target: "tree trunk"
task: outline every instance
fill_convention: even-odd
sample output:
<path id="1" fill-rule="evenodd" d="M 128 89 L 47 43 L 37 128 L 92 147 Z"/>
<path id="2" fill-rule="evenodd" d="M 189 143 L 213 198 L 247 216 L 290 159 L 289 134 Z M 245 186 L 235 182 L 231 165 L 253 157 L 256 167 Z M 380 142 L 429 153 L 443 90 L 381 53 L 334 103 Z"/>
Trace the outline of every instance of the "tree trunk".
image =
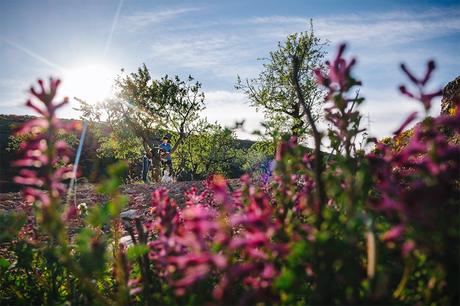
<path id="1" fill-rule="evenodd" d="M 320 224 L 322 221 L 322 210 L 326 202 L 326 194 L 323 180 L 322 179 L 323 165 L 323 161 L 321 149 L 321 135 L 317 128 L 310 108 L 305 101 L 301 88 L 299 81 L 299 76 L 298 76 L 301 59 L 295 56 L 292 63 L 293 65 L 292 78 L 299 103 L 303 107 L 308 120 L 308 122 L 312 130 L 315 144 L 314 151 L 315 160 L 314 161 L 314 174 L 316 186 L 316 193 L 318 204 L 318 223 Z"/>

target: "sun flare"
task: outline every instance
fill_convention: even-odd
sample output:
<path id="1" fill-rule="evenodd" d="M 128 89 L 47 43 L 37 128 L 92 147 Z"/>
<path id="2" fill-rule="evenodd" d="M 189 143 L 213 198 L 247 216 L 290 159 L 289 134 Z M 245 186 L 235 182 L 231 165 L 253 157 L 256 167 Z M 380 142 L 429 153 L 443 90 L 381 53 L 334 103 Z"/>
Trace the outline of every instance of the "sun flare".
<path id="1" fill-rule="evenodd" d="M 64 92 L 70 97 L 77 97 L 91 103 L 96 103 L 110 96 L 115 75 L 114 71 L 108 67 L 100 64 L 91 64 L 87 65 L 83 65 L 69 70 L 64 76 L 63 84 L 65 89 Z"/>

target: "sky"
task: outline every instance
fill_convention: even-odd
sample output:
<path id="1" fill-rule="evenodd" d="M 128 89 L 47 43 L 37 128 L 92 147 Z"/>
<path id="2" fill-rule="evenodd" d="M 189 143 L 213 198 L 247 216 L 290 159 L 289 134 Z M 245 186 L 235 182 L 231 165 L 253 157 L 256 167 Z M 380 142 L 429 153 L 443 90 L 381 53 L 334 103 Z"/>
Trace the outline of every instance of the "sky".
<path id="1" fill-rule="evenodd" d="M 317 36 L 329 42 L 326 58 L 332 58 L 339 43 L 348 43 L 346 57 L 357 57 L 358 63 L 354 75 L 364 83 L 360 93 L 367 99 L 362 108 L 370 136 L 383 137 L 391 134 L 411 111 L 421 110 L 420 105 L 400 95 L 396 89 L 405 79 L 398 66 L 404 61 L 418 74 L 422 74 L 429 59 L 434 59 L 438 66 L 430 86 L 436 90 L 460 74 L 460 4 L 455 1 L 380 1 L 376 0 L 356 1 L 325 0 L 319 1 L 215 1 L 65 0 L 1 0 L 0 5 L 0 114 L 32 114 L 23 106 L 28 96 L 27 90 L 38 78 L 59 77 L 63 80 L 62 93 L 71 97 L 77 96 L 91 102 L 109 95 L 111 80 L 122 71 L 132 72 L 145 63 L 154 77 L 178 75 L 183 79 L 191 75 L 202 84 L 206 96 L 204 116 L 225 126 L 232 126 L 235 121 L 246 119 L 245 131 L 238 131 L 239 138 L 255 138 L 249 132 L 260 127 L 264 115 L 250 107 L 247 97 L 234 88 L 238 75 L 244 79 L 258 76 L 261 71 L 264 58 L 289 34 L 307 30 L 311 18 Z M 58 115 L 65 118 L 78 118 L 78 103 L 71 99 L 71 104 Z M 440 111 L 438 104 L 432 113 Z"/>

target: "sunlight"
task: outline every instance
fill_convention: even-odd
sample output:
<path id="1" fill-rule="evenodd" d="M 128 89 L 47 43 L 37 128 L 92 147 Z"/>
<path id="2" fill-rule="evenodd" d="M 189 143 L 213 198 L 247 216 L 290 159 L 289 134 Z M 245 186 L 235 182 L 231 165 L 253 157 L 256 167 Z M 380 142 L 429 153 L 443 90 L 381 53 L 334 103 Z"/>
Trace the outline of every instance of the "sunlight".
<path id="1" fill-rule="evenodd" d="M 63 83 L 64 91 L 70 97 L 76 96 L 90 103 L 95 103 L 104 99 L 110 96 L 112 89 L 113 81 L 116 75 L 113 69 L 110 68 L 101 64 L 89 64 L 71 69 L 65 74 Z"/>

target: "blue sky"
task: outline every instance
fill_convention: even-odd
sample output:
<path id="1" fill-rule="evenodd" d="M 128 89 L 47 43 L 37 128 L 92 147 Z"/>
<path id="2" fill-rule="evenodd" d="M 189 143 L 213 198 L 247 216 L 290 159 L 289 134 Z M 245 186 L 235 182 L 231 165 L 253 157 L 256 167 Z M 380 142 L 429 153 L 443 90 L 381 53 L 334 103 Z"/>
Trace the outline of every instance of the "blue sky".
<path id="1" fill-rule="evenodd" d="M 410 111 L 421 109 L 418 105 L 400 96 L 395 89 L 404 79 L 398 68 L 402 60 L 421 74 L 427 59 L 434 58 L 439 67 L 434 76 L 432 88 L 440 87 L 460 73 L 460 5 L 453 1 L 246 1 L 161 1 L 115 0 L 69 1 L 65 0 L 43 1 L 2 0 L 0 6 L 0 113 L 13 114 L 29 113 L 22 105 L 27 97 L 26 90 L 37 78 L 46 78 L 51 75 L 62 77 L 65 86 L 67 75 L 69 80 L 64 94 L 85 96 L 84 90 L 73 84 L 80 79 L 71 77 L 82 67 L 97 66 L 113 76 L 123 68 L 129 73 L 145 62 L 153 75 L 159 77 L 165 74 L 185 76 L 191 74 L 202 83 L 206 94 L 207 109 L 204 114 L 210 120 L 230 125 L 236 120 L 247 119 L 247 130 L 256 129 L 263 115 L 250 108 L 244 95 L 234 90 L 237 75 L 244 77 L 254 77 L 260 72 L 262 63 L 256 58 L 262 58 L 289 34 L 306 30 L 312 17 L 317 35 L 330 41 L 329 58 L 333 55 L 336 45 L 342 41 L 350 44 L 346 55 L 358 57 L 358 65 L 355 73 L 364 83 L 361 93 L 368 99 L 362 111 L 369 115 L 372 134 L 379 137 L 389 135 Z M 78 117 L 78 113 L 71 108 L 74 104 L 61 113 L 61 117 Z M 240 137 L 248 137 L 247 133 L 239 132 Z"/>

